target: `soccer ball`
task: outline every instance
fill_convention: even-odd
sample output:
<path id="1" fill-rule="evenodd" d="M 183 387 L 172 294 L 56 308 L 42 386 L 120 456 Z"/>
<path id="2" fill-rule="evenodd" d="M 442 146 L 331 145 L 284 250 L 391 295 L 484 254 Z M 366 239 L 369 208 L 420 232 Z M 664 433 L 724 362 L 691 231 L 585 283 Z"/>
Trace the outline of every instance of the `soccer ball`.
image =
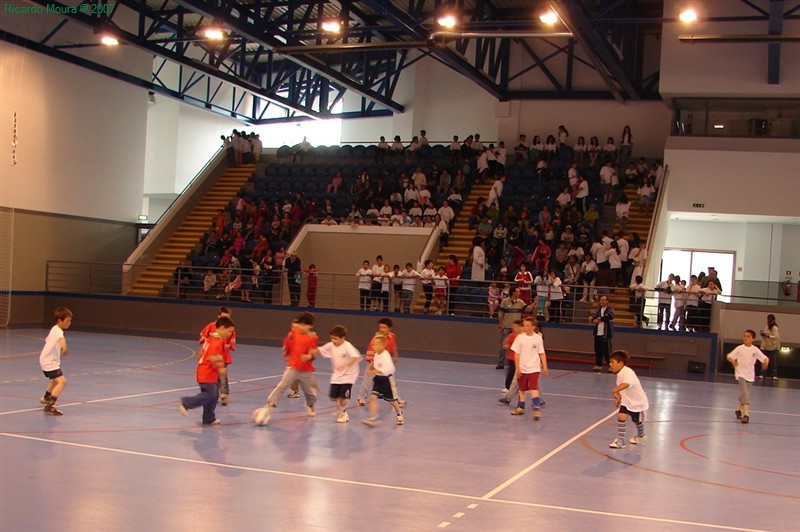
<path id="1" fill-rule="evenodd" d="M 260 407 L 253 411 L 252 416 L 252 421 L 257 425 L 261 426 L 266 425 L 269 421 L 270 417 L 270 410 L 266 407 Z"/>

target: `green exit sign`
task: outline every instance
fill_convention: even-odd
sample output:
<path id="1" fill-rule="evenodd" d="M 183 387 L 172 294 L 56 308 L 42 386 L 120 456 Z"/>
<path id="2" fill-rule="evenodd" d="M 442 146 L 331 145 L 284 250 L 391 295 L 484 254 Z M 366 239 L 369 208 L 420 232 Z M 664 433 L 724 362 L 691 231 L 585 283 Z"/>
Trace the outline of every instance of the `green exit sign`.
<path id="1" fill-rule="evenodd" d="M 693 203 L 693 208 L 703 208 L 706 206 L 702 203 Z"/>

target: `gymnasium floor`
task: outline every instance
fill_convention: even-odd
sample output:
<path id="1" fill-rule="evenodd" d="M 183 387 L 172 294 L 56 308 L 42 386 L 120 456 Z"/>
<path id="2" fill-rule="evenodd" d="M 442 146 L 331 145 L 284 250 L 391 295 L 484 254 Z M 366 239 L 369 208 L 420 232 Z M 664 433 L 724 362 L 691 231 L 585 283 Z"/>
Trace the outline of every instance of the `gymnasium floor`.
<path id="1" fill-rule="evenodd" d="M 403 358 L 398 367 L 399 390 L 407 401 L 405 426 L 396 426 L 388 405 L 382 405 L 383 423 L 373 429 L 362 424 L 364 408 L 353 408 L 350 423 L 337 424 L 327 397 L 329 362 L 317 360 L 321 394 L 316 418 L 306 418 L 302 399 L 283 399 L 268 427 L 257 427 L 249 422 L 252 410 L 261 405 L 283 369 L 279 348 L 240 345 L 233 356 L 231 405 L 216 409 L 222 426 L 201 428 L 199 410 L 181 418 L 176 407 L 179 395 L 194 394 L 194 342 L 68 331 L 69 352 L 63 366 L 69 382 L 60 404 L 64 417 L 43 416 L 38 400 L 46 383 L 38 367 L 38 354 L 47 330 L 0 329 L 0 531 L 30 531 L 351 530 L 651 530 L 727 529 L 732 530 L 796 530 L 800 496 L 800 389 L 755 385 L 750 425 L 742 425 L 733 418 L 738 392 L 732 378 L 715 383 L 642 377 L 650 402 L 646 443 L 618 451 L 607 447 L 616 434 L 612 396 L 613 375 L 598 375 L 555 364 L 542 386 L 547 403 L 541 421 L 509 415 L 510 409 L 497 402 L 503 376 L 492 365 Z M 636 433 L 629 422 L 628 437 Z"/>

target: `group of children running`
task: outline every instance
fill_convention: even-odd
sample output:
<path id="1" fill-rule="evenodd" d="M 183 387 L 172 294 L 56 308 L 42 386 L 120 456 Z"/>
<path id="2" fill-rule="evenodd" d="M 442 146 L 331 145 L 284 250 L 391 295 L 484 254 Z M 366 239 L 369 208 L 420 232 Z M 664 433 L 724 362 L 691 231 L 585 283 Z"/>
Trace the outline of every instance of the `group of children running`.
<path id="1" fill-rule="evenodd" d="M 283 354 L 286 366 L 279 383 L 267 398 L 266 405 L 254 413 L 254 420 L 260 425 L 266 425 L 287 389 L 291 388 L 288 398 L 304 396 L 307 416 L 315 416 L 318 390 L 314 362 L 317 355 L 330 359 L 332 366 L 329 394 L 330 399 L 336 402 L 338 409 L 337 423 L 349 422 L 347 409 L 353 388 L 359 376 L 359 363 L 362 359 L 360 352 L 346 338 L 347 328 L 338 324 L 329 331 L 330 341 L 320 347 L 314 329 L 314 314 L 305 312 L 295 318 L 283 342 Z M 200 341 L 203 345 L 198 356 L 197 379 L 201 393 L 180 399 L 179 410 L 184 416 L 192 408 L 203 407 L 203 425 L 215 425 L 221 423 L 216 416 L 216 404 L 227 405 L 229 391 L 226 367 L 231 363 L 231 352 L 235 347 L 235 329 L 229 307 L 221 307 L 216 321 L 207 325 L 200 334 Z M 395 334 L 391 331 L 393 323 L 389 317 L 378 319 L 378 332 L 371 338 L 365 358 L 368 362 L 357 397 L 358 406 L 368 405 L 369 416 L 362 422 L 373 427 L 378 421 L 378 400 L 384 400 L 390 403 L 396 415 L 396 423 L 401 426 L 405 421 L 401 407 L 405 404 L 399 397 L 394 376 L 398 354 Z"/>
<path id="2" fill-rule="evenodd" d="M 347 410 L 353 387 L 359 376 L 360 351 L 347 341 L 347 329 L 339 324 L 329 331 L 330 341 L 320 347 L 314 328 L 314 314 L 305 312 L 295 318 L 283 342 L 283 351 L 286 367 L 279 383 L 268 397 L 258 424 L 267 424 L 282 395 L 290 386 L 297 397 L 304 392 L 307 416 L 314 416 L 318 385 L 314 375 L 314 361 L 317 355 L 330 359 L 332 366 L 329 396 L 338 406 L 337 423 L 349 422 Z M 229 396 L 227 368 L 232 362 L 231 353 L 236 347 L 235 325 L 229 307 L 221 307 L 216 320 L 205 327 L 200 334 L 201 348 L 197 358 L 196 377 L 200 393 L 180 398 L 179 409 L 184 416 L 193 408 L 203 408 L 202 425 L 220 425 L 220 421 L 216 416 L 216 404 L 227 405 Z M 549 374 L 544 340 L 535 317 L 517 321 L 505 344 L 508 349 L 507 395 L 499 401 L 509 404 L 516 390 L 517 403 L 511 415 L 524 415 L 527 398 L 530 394 L 533 418 L 539 421 L 543 404 L 539 388 L 539 377 Z M 357 398 L 358 406 L 368 405 L 368 417 L 363 420 L 366 425 L 375 426 L 379 420 L 379 399 L 390 403 L 399 426 L 405 423 L 402 407 L 405 403 L 398 394 L 395 373 L 398 356 L 397 341 L 391 318 L 383 317 L 378 320 L 378 330 L 369 343 L 366 354 L 367 364 Z M 616 383 L 611 392 L 619 409 L 617 416 L 617 436 L 608 446 L 617 449 L 626 447 L 626 422 L 629 415 L 636 427 L 637 435 L 627 440 L 635 445 L 645 440 L 644 414 L 649 408 L 647 396 L 636 374 L 628 365 L 628 353 L 618 349 L 610 355 L 610 368 L 616 375 Z M 67 355 L 65 332 L 71 326 L 73 314 L 68 308 L 58 307 L 54 313 L 56 323 L 49 332 L 39 358 L 41 369 L 49 381 L 41 401 L 45 415 L 64 415 L 55 405 L 67 383 L 61 368 L 61 358 Z M 755 379 L 755 364 L 760 361 L 764 370 L 769 364 L 769 359 L 754 343 L 756 335 L 752 329 L 743 332 L 743 342 L 726 356 L 733 367 L 741 391 L 735 415 L 742 423 L 749 423 L 750 388 Z"/>

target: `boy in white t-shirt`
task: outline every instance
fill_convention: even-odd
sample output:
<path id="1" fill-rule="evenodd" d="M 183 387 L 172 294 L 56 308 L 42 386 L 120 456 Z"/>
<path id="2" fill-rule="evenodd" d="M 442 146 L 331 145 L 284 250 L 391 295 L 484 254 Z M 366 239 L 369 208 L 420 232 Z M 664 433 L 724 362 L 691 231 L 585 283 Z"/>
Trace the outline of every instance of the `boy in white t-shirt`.
<path id="1" fill-rule="evenodd" d="M 749 423 L 749 407 L 750 401 L 749 394 L 749 390 L 755 379 L 755 362 L 760 361 L 762 365 L 762 371 L 768 367 L 769 363 L 769 358 L 757 347 L 753 345 L 757 334 L 752 330 L 746 330 L 743 334 L 743 344 L 738 346 L 726 356 L 727 360 L 733 365 L 736 379 L 739 385 L 740 390 L 739 403 L 735 413 L 738 420 L 745 424 Z"/>
<path id="2" fill-rule="evenodd" d="M 548 371 L 544 342 L 542 336 L 536 333 L 536 322 L 535 318 L 527 317 L 523 323 L 522 332 L 516 336 L 510 350 L 514 353 L 515 363 L 515 375 L 519 389 L 517 407 L 512 411 L 511 415 L 523 415 L 528 391 L 531 392 L 532 400 L 533 418 L 538 421 L 541 416 L 541 399 L 539 390 L 538 381 L 540 374 L 547 377 Z"/>
<path id="3" fill-rule="evenodd" d="M 347 405 L 351 395 L 352 387 L 359 375 L 358 363 L 361 359 L 361 354 L 350 342 L 346 340 L 347 330 L 344 326 L 338 325 L 332 328 L 330 332 L 330 341 L 319 348 L 319 354 L 331 360 L 333 371 L 331 375 L 329 396 L 331 400 L 338 402 L 339 414 L 337 418 L 337 423 L 345 423 L 349 421 L 349 416 L 347 412 Z"/>
<path id="4" fill-rule="evenodd" d="M 64 333 L 71 325 L 73 314 L 67 307 L 58 307 L 54 313 L 56 324 L 51 328 L 39 357 L 40 366 L 44 374 L 49 380 L 44 396 L 39 400 L 44 406 L 43 410 L 46 415 L 62 416 L 63 412 L 57 409 L 55 405 L 67 382 L 61 369 L 61 357 L 66 356 L 68 351 Z"/>
<path id="5" fill-rule="evenodd" d="M 616 374 L 616 385 L 612 390 L 612 394 L 615 398 L 619 410 L 617 418 L 617 438 L 608 445 L 612 448 L 626 448 L 626 422 L 629 414 L 637 429 L 637 436 L 629 438 L 632 444 L 638 444 L 646 439 L 643 422 L 644 418 L 644 413 L 649 407 L 648 399 L 635 372 L 628 366 L 629 356 L 625 350 L 617 350 L 610 355 L 609 365 L 612 372 Z"/>
<path id="6" fill-rule="evenodd" d="M 393 390 L 391 383 L 391 378 L 395 370 L 395 365 L 389 352 L 386 348 L 388 342 L 385 336 L 379 334 L 373 337 L 372 342 L 375 354 L 368 371 L 374 376 L 372 392 L 369 401 L 369 417 L 363 420 L 365 425 L 373 426 L 378 423 L 378 400 L 382 399 L 390 403 L 396 413 L 396 421 L 398 425 L 404 425 L 404 417 Z"/>

